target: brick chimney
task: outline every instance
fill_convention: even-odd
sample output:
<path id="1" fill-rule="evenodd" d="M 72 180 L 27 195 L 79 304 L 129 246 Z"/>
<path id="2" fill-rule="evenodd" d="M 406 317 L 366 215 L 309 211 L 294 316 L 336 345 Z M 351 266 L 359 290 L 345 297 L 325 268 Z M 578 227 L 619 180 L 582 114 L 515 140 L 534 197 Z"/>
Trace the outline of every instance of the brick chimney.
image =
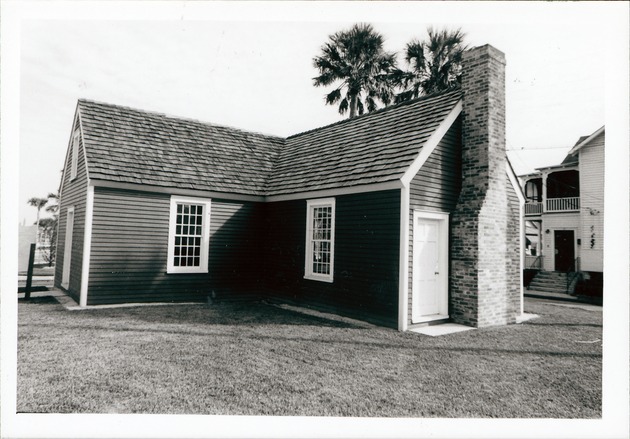
<path id="1" fill-rule="evenodd" d="M 462 165 L 463 178 L 462 187 L 456 209 L 452 216 L 450 295 L 449 312 L 455 322 L 476 327 L 481 327 L 513 323 L 520 312 L 520 274 L 513 264 L 519 253 L 518 240 L 518 221 L 509 205 L 507 187 L 505 140 L 505 55 L 490 45 L 468 49 L 463 58 L 462 83 L 463 94 Z"/>

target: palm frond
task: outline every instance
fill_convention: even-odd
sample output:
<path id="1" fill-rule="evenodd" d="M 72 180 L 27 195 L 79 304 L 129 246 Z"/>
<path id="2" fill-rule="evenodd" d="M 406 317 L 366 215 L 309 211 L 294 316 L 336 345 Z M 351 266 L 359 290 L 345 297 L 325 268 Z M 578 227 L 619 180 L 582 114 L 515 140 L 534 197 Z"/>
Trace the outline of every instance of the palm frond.
<path id="1" fill-rule="evenodd" d="M 348 109 L 349 105 L 348 100 L 347 98 L 343 98 L 340 103 L 338 108 L 338 112 L 342 115 L 345 114 Z"/>
<path id="2" fill-rule="evenodd" d="M 329 41 L 322 46 L 320 55 L 313 58 L 313 65 L 318 71 L 319 75 L 313 78 L 314 86 L 336 85 L 339 94 L 335 91 L 329 93 L 326 99 L 326 104 L 334 104 L 339 102 L 339 111 L 342 115 L 349 107 L 354 106 L 354 96 L 357 100 L 357 109 L 360 115 L 366 108 L 360 97 L 362 93 L 372 94 L 374 105 L 367 105 L 369 111 L 376 106 L 376 99 L 381 100 L 384 104 L 388 104 L 392 98 L 396 84 L 390 77 L 391 73 L 396 69 L 396 54 L 385 52 L 383 48 L 383 36 L 376 32 L 370 24 L 359 23 L 346 30 L 339 31 L 329 36 Z M 346 95 L 345 99 L 340 101 L 342 92 Z M 352 117 L 354 110 L 350 108 Z"/>

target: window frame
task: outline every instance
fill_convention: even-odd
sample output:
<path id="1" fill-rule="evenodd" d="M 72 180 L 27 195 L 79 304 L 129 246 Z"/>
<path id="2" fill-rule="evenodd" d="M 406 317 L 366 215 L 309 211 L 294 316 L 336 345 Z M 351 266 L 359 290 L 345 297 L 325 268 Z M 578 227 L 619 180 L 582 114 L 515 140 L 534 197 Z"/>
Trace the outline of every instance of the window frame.
<path id="1" fill-rule="evenodd" d="M 332 283 L 334 279 L 335 239 L 336 207 L 336 202 L 335 198 L 318 199 L 307 200 L 307 207 L 305 239 L 305 265 L 304 278 L 307 279 Z M 313 231 L 312 227 L 314 210 L 318 207 L 331 207 L 331 223 L 330 246 L 330 269 L 328 274 L 317 273 L 313 272 L 313 241 L 312 237 Z"/>
<path id="2" fill-rule="evenodd" d="M 70 181 L 77 179 L 78 163 L 79 146 L 80 140 L 80 134 L 77 130 L 73 136 L 71 156 L 70 177 Z"/>
<path id="3" fill-rule="evenodd" d="M 209 273 L 209 268 L 208 264 L 209 258 L 210 225 L 211 213 L 211 199 L 172 195 L 170 201 L 169 228 L 167 270 L 167 274 L 200 273 Z M 200 262 L 199 266 L 174 266 L 176 229 L 177 223 L 177 206 L 180 204 L 195 204 L 204 206 L 204 211 L 202 219 L 202 234 L 201 239 Z"/>

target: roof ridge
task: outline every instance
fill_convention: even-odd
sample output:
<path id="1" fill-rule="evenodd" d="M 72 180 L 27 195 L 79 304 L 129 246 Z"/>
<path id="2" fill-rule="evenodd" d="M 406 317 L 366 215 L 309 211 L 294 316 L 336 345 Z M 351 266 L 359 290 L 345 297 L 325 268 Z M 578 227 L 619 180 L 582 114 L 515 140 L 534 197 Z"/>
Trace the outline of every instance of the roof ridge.
<path id="1" fill-rule="evenodd" d="M 157 116 L 178 121 L 186 121 L 216 128 L 222 128 L 246 134 L 252 134 L 257 136 L 279 140 L 283 143 L 286 141 L 286 137 L 254 131 L 228 125 L 213 123 L 190 117 L 183 117 L 151 110 L 147 110 L 123 105 L 115 104 L 84 98 L 78 98 L 78 104 L 87 103 L 125 110 L 152 116 Z"/>
<path id="2" fill-rule="evenodd" d="M 327 128 L 338 125 L 364 119 L 373 116 L 405 106 L 414 104 L 416 103 L 459 91 L 461 92 L 459 85 L 445 90 L 426 95 L 421 96 L 417 98 L 398 103 L 370 112 L 351 118 L 345 119 L 298 133 L 286 137 L 286 140 Z"/>

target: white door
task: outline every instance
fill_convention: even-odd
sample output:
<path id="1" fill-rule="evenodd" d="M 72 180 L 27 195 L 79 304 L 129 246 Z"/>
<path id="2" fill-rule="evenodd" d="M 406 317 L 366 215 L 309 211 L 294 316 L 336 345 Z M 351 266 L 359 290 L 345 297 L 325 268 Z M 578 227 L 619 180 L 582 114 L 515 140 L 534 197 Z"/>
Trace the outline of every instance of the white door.
<path id="1" fill-rule="evenodd" d="M 416 323 L 446 317 L 447 291 L 447 265 L 445 260 L 446 254 L 444 238 L 447 221 L 435 218 L 427 218 L 416 215 L 413 233 L 414 238 L 413 245 L 413 273 L 412 296 L 412 322 Z"/>
<path id="2" fill-rule="evenodd" d="M 66 231 L 64 249 L 63 267 L 62 276 L 61 286 L 66 289 L 68 289 L 69 285 L 70 268 L 71 264 L 72 248 L 73 223 L 74 221 L 74 208 L 72 207 L 68 209 L 67 214 Z"/>

